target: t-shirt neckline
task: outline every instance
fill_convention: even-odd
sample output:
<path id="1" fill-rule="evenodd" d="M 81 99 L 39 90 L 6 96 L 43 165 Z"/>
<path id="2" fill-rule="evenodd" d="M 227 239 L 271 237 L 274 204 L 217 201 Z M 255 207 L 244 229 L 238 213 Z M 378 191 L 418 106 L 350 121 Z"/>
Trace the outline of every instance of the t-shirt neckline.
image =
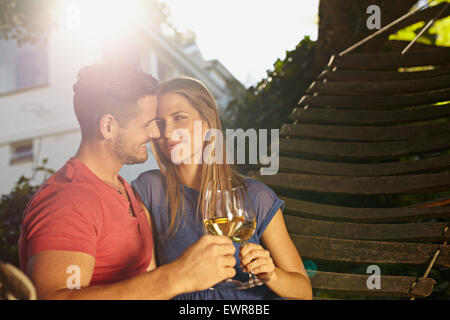
<path id="1" fill-rule="evenodd" d="M 72 162 L 74 165 L 83 170 L 83 174 L 85 174 L 92 178 L 95 184 L 103 188 L 110 189 L 120 201 L 127 205 L 128 201 L 124 197 L 123 195 L 118 193 L 116 188 L 112 187 L 96 175 L 84 162 L 79 159 L 75 157 L 71 157 L 68 162 Z M 118 176 L 119 180 L 121 181 L 128 195 L 129 200 L 129 204 L 134 212 L 134 215 L 129 217 L 137 218 L 137 208 L 135 204 L 130 195 L 133 191 L 127 182 L 119 174 Z"/>

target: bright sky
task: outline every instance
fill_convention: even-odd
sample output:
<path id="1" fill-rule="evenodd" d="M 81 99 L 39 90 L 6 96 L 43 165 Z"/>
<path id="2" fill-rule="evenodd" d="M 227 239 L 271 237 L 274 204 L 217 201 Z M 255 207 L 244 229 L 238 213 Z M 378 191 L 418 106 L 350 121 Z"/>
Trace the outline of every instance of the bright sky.
<path id="1" fill-rule="evenodd" d="M 284 59 L 286 50 L 293 50 L 298 43 L 305 35 L 309 35 L 313 40 L 317 39 L 318 0 L 176 0 L 162 0 L 170 9 L 172 22 L 181 32 L 189 29 L 195 32 L 198 45 L 205 59 L 217 59 L 239 80 L 246 86 L 253 85 L 266 76 L 266 70 L 271 69 L 277 58 Z"/>

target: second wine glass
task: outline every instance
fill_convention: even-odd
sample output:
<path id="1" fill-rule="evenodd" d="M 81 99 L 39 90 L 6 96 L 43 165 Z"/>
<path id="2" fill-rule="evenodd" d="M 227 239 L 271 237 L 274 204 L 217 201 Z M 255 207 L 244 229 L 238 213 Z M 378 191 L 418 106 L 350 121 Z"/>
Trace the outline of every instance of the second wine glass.
<path id="1" fill-rule="evenodd" d="M 244 183 L 240 182 L 235 179 L 225 179 L 219 180 L 215 179 L 210 181 L 207 187 L 203 201 L 202 211 L 205 233 L 215 235 L 221 235 L 226 236 L 234 242 L 244 246 L 254 233 L 256 228 L 256 216 Z M 235 279 L 228 279 L 214 286 L 213 289 L 245 289 L 258 286 L 264 283 L 251 272 L 250 273 L 249 281 L 242 282 Z"/>

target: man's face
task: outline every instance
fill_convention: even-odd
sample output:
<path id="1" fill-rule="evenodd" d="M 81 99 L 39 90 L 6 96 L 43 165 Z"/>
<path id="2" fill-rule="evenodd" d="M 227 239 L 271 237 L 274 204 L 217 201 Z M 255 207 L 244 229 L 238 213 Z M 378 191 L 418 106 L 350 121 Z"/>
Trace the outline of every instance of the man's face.
<path id="1" fill-rule="evenodd" d="M 113 151 L 121 162 L 124 164 L 130 164 L 143 163 L 148 159 L 147 144 L 152 138 L 158 138 L 160 134 L 155 120 L 156 114 L 157 100 L 156 96 L 146 96 L 138 100 L 138 107 L 139 109 L 136 117 L 129 119 L 125 128 L 119 128 L 119 132 L 116 138 Z"/>

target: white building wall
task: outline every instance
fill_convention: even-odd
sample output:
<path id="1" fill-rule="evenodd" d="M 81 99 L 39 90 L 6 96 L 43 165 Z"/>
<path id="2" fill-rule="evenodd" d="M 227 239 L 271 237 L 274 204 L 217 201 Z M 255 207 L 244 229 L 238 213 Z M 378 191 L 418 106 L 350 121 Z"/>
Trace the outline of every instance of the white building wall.
<path id="1" fill-rule="evenodd" d="M 73 155 L 80 141 L 80 131 L 75 130 L 59 134 L 33 139 L 33 152 L 35 157 L 33 162 L 10 164 L 11 149 L 9 144 L 3 144 L 0 148 L 0 166 L 2 169 L 2 178 L 0 184 L 0 194 L 5 194 L 9 193 L 22 174 L 29 178 L 33 175 L 32 167 L 41 165 L 44 158 L 48 159 L 46 167 L 56 170 L 60 168 L 69 157 Z M 43 174 L 39 174 L 33 179 L 32 184 L 36 185 L 42 183 Z"/>
<path id="2" fill-rule="evenodd" d="M 95 58 L 100 56 L 94 52 L 99 48 L 92 47 L 90 52 L 79 50 L 74 55 L 74 50 L 84 44 L 84 40 L 74 34 L 70 34 L 66 31 L 53 31 L 48 40 L 49 67 L 48 86 L 10 93 L 0 97 L 0 170 L 1 174 L 0 187 L 0 194 L 8 193 L 22 174 L 30 178 L 32 172 L 33 162 L 29 162 L 18 164 L 10 164 L 11 152 L 11 144 L 24 140 L 32 139 L 35 158 L 34 163 L 44 158 L 49 158 L 48 167 L 54 169 L 61 167 L 69 155 L 74 153 L 79 142 L 79 136 L 78 127 L 73 110 L 73 92 L 72 87 L 75 81 L 78 69 L 83 65 L 93 63 Z M 40 154 L 37 156 L 39 141 L 41 141 Z"/>

